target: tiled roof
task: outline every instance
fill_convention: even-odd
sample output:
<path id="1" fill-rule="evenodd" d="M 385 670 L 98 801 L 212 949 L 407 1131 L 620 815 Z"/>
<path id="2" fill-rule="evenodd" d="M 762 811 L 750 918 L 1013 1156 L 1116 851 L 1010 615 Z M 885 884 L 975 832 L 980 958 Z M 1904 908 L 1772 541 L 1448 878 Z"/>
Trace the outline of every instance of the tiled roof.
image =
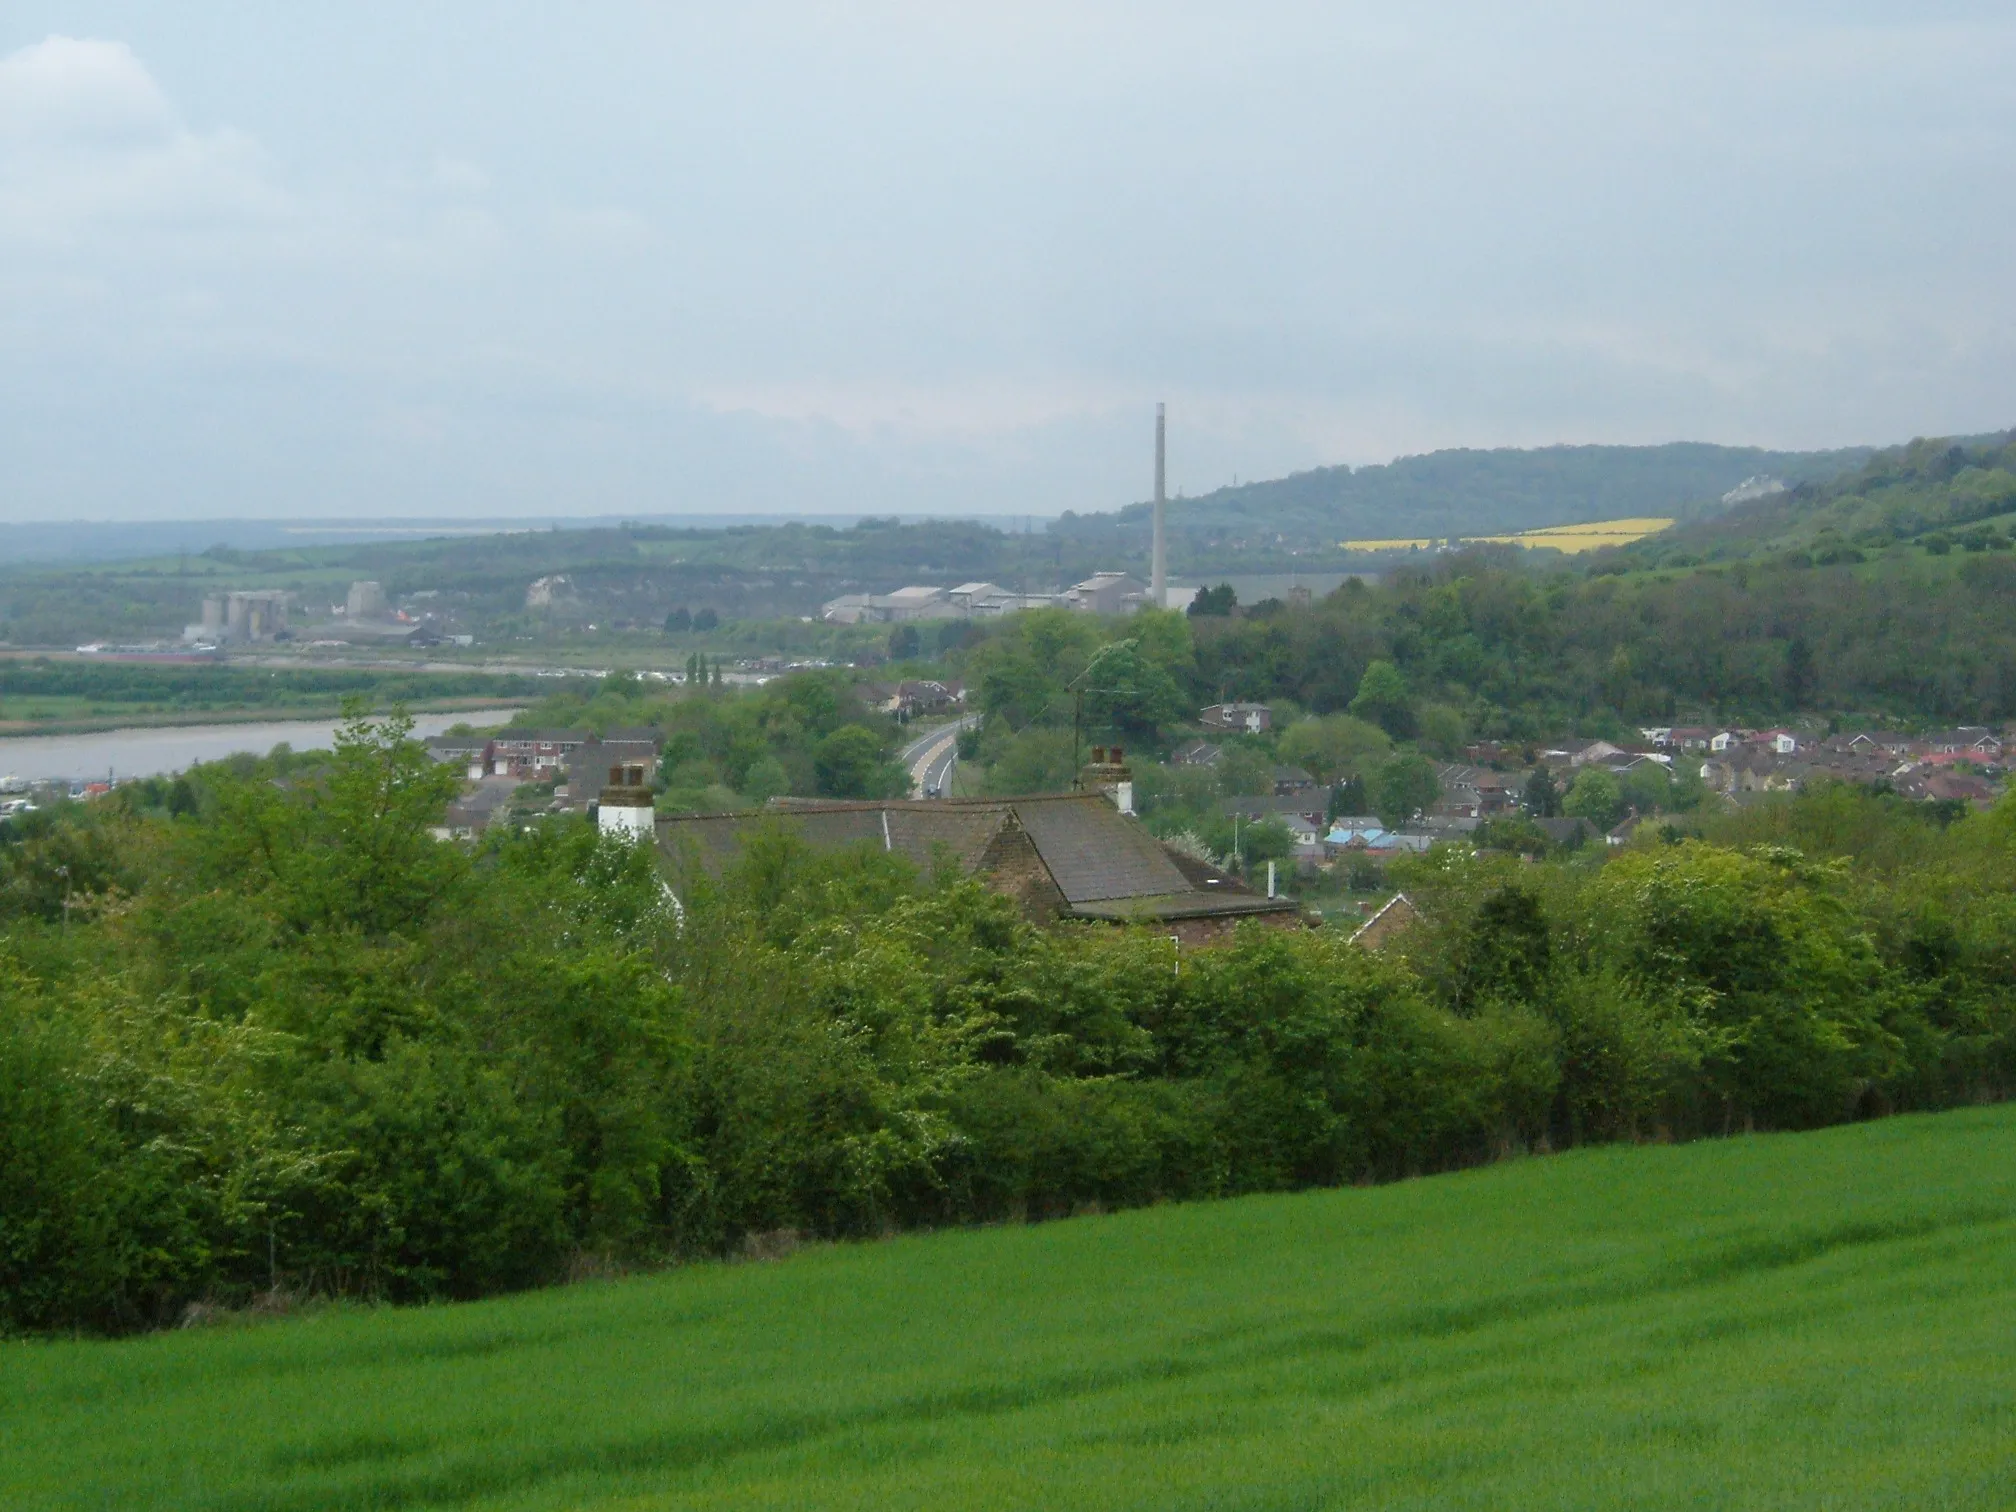
<path id="1" fill-rule="evenodd" d="M 995 837 L 1010 824 L 1022 828 L 1073 915 L 1097 918 L 1147 917 L 1166 918 L 1279 911 L 1295 906 L 1289 900 L 1259 898 L 1232 878 L 1167 850 L 1140 822 L 1119 813 L 1102 795 L 1086 793 L 975 801 L 901 800 L 862 802 L 783 799 L 764 812 L 660 818 L 659 845 L 676 855 L 690 845 L 704 868 L 717 871 L 740 851 L 747 835 L 771 824 L 820 847 L 866 845 L 899 853 L 927 872 L 942 860 L 975 871 Z"/>
<path id="2" fill-rule="evenodd" d="M 1065 898 L 1073 905 L 1119 898 L 1143 898 L 1189 891 L 1188 884 L 1163 847 L 1145 827 L 1124 817 L 1101 795 L 1089 794 L 1015 801 L 1013 809 Z"/>

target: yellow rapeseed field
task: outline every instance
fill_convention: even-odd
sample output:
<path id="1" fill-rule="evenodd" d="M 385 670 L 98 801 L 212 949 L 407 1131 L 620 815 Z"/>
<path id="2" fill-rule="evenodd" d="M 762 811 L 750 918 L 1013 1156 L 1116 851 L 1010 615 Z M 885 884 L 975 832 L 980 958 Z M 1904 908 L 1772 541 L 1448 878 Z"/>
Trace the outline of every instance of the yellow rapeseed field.
<path id="1" fill-rule="evenodd" d="M 1515 533 L 1460 537 L 1462 541 L 1551 548 L 1568 553 L 1578 553 L 1608 546 L 1622 545 L 1662 531 L 1675 523 L 1671 518 L 1641 517 L 1547 527 Z M 1346 550 L 1369 551 L 1434 547 L 1441 538 L 1350 539 L 1339 543 Z"/>

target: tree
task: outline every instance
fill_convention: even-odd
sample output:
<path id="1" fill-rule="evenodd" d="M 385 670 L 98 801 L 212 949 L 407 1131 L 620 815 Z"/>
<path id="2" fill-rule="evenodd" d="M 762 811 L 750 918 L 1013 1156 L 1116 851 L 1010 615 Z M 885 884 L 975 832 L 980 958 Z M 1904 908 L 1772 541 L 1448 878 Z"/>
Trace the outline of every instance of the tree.
<path id="1" fill-rule="evenodd" d="M 764 755 L 750 765 L 740 786 L 741 794 L 752 804 L 760 805 L 772 798 L 788 793 L 790 785 L 788 775 L 782 763 L 774 755 Z"/>
<path id="2" fill-rule="evenodd" d="M 703 607 L 692 615 L 692 627 L 695 631 L 706 632 L 716 629 L 720 622 L 718 612 L 711 607 Z"/>
<path id="3" fill-rule="evenodd" d="M 1365 782 L 1361 777 L 1353 776 L 1334 787 L 1327 807 L 1326 818 L 1333 820 L 1342 817 L 1360 817 L 1367 813 L 1370 801 L 1368 797 Z"/>
<path id="4" fill-rule="evenodd" d="M 887 655 L 891 661 L 901 661 L 916 658 L 921 652 L 921 639 L 916 626 L 908 624 L 899 624 L 891 629 L 887 642 Z"/>
<path id="5" fill-rule="evenodd" d="M 693 616 L 686 607 L 680 606 L 667 613 L 664 623 L 664 631 L 669 634 L 684 634 L 693 628 Z"/>
<path id="6" fill-rule="evenodd" d="M 1534 819 L 1557 817 L 1562 813 L 1560 795 L 1549 769 L 1543 765 L 1535 768 L 1528 780 L 1522 793 L 1521 806 L 1527 816 Z"/>
<path id="7" fill-rule="evenodd" d="M 859 724 L 843 725 L 823 739 L 814 751 L 814 770 L 822 796 L 859 799 L 900 796 L 908 787 L 907 776 L 884 759 L 882 740 L 873 731 Z"/>
<path id="8" fill-rule="evenodd" d="M 1249 869 L 1272 860 L 1285 860 L 1293 851 L 1293 837 L 1284 820 L 1277 817 L 1268 817 L 1243 827 L 1239 835 L 1240 857 Z"/>
<path id="9" fill-rule="evenodd" d="M 1467 737 L 1467 731 L 1462 715 L 1455 709 L 1445 704 L 1433 704 L 1421 711 L 1419 722 L 1420 743 L 1446 759 L 1453 760 L 1460 756 Z"/>
<path id="10" fill-rule="evenodd" d="M 1440 795 L 1440 783 L 1433 765 L 1416 753 L 1400 752 L 1390 757 L 1375 770 L 1368 786 L 1375 811 L 1387 827 L 1395 827 L 1410 820 L 1436 802 Z"/>
<path id="11" fill-rule="evenodd" d="M 1215 587 L 1202 589 L 1193 599 L 1185 612 L 1192 617 L 1229 617 L 1237 605 L 1236 593 L 1230 583 L 1221 583 Z"/>
<path id="12" fill-rule="evenodd" d="M 1602 767 L 1592 765 L 1581 768 L 1562 803 L 1562 811 L 1566 816 L 1585 818 L 1599 829 L 1607 831 L 1621 820 L 1623 809 L 1622 793 L 1617 777 Z"/>
<path id="13" fill-rule="evenodd" d="M 1283 760 L 1306 768 L 1321 781 L 1329 782 L 1358 769 L 1371 758 L 1384 756 L 1391 750 L 1391 739 L 1376 725 L 1348 715 L 1329 715 L 1298 720 L 1288 726 L 1280 737 L 1279 750 Z"/>
<path id="14" fill-rule="evenodd" d="M 1784 695 L 1789 706 L 1795 709 L 1807 707 L 1817 686 L 1817 673 L 1812 651 L 1804 637 L 1795 635 L 1787 646 L 1783 673 Z"/>
<path id="15" fill-rule="evenodd" d="M 1351 715 L 1374 722 L 1392 736 L 1402 739 L 1413 734 L 1415 727 L 1415 716 L 1404 677 L 1392 662 L 1378 659 L 1369 665 L 1349 706 Z"/>
<path id="16" fill-rule="evenodd" d="M 1146 657 L 1135 643 L 1121 642 L 1104 651 L 1087 673 L 1084 703 L 1086 719 L 1094 724 L 1104 723 L 1129 734 L 1151 738 L 1160 727 L 1181 721 L 1190 706 L 1177 682 L 1161 664 Z"/>

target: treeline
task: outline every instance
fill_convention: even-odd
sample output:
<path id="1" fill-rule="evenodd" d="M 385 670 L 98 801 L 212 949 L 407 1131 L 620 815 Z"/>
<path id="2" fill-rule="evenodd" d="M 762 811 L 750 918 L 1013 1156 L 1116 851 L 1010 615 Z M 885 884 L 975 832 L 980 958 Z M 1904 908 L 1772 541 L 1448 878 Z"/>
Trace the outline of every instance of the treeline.
<path id="1" fill-rule="evenodd" d="M 798 672 L 746 690 L 694 685 L 675 692 L 626 672 L 609 673 L 599 683 L 553 693 L 514 717 L 513 728 L 581 728 L 602 735 L 619 728 L 651 727 L 664 732 L 665 742 L 655 778 L 659 811 L 706 812 L 753 807 L 782 794 L 858 799 L 908 796 L 909 775 L 894 758 L 902 727 L 863 703 L 851 676 L 836 669 Z"/>
<path id="2" fill-rule="evenodd" d="M 460 1298 L 559 1279 L 572 1269 L 720 1254 L 778 1228 L 834 1237 L 1434 1172 L 1521 1149 L 1807 1125 L 2005 1094 L 2016 1071 L 2016 811 L 1969 816 L 1943 831 L 1906 807 L 1839 793 L 1789 806 L 1771 833 L 1644 849 L 1605 866 L 1430 856 L 1406 880 L 1429 922 L 1385 958 L 1353 949 L 1342 931 L 1247 930 L 1227 949 L 1181 952 L 1152 931 L 1032 927 L 976 884 L 915 876 L 884 852 L 808 855 L 782 833 L 758 839 L 730 875 L 671 899 L 648 850 L 620 847 L 567 820 L 467 851 L 426 837 L 455 780 L 391 727 L 357 725 L 318 767 L 195 775 L 180 813 L 117 799 L 0 829 L 0 1329 L 126 1329 L 171 1322 L 190 1301 L 241 1302 L 261 1293 Z"/>
<path id="3" fill-rule="evenodd" d="M 1454 707 L 1474 734 L 1511 739 L 1547 738 L 1568 730 L 1621 734 L 1635 723 L 1671 723 L 1689 714 L 1751 723 L 1828 710 L 1905 720 L 1994 721 L 2016 713 L 2016 621 L 2007 610 L 2016 589 L 2016 559 L 2003 553 L 1971 555 L 1955 570 L 1917 556 L 1895 558 L 1880 569 L 1736 565 L 1628 577 L 1533 574 L 1481 550 L 1447 557 L 1428 570 L 1400 572 L 1376 588 L 1352 583 L 1316 606 L 1196 622 L 1197 690 L 1232 698 L 1288 697 L 1322 712 L 1349 707 L 1367 667 L 1386 660 L 1401 670 L 1414 701 Z"/>
<path id="4" fill-rule="evenodd" d="M 1872 568 L 1774 566 L 1742 562 L 1670 573 L 1589 576 L 1534 573 L 1493 548 L 1453 554 L 1371 586 L 1355 580 L 1313 605 L 1258 604 L 1235 616 L 1140 615 L 1115 625 L 1051 610 L 1012 617 L 948 659 L 964 675 L 988 728 L 971 752 L 997 791 L 1038 791 L 1070 780 L 1075 721 L 1082 740 L 1118 738 L 1143 755 L 1166 751 L 1203 705 L 1232 699 L 1275 703 L 1277 724 L 1301 714 L 1357 713 L 1432 755 L 1454 759 L 1465 741 L 1486 738 L 1524 744 L 1571 735 L 1628 737 L 1641 725 L 1717 720 L 1755 724 L 1820 716 L 1915 724 L 2001 722 L 2016 711 L 2016 553 L 1970 553 L 1955 566 L 1915 554 Z"/>

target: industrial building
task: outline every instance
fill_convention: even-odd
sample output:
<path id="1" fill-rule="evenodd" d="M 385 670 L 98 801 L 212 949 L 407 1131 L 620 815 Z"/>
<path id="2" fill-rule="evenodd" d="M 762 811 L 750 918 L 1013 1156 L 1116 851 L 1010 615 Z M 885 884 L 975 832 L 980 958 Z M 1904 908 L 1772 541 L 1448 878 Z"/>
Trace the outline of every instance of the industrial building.
<path id="1" fill-rule="evenodd" d="M 233 591 L 207 596 L 202 600 L 201 623 L 185 627 L 184 638 L 219 644 L 230 642 L 257 642 L 288 638 L 288 591 L 283 589 Z"/>

